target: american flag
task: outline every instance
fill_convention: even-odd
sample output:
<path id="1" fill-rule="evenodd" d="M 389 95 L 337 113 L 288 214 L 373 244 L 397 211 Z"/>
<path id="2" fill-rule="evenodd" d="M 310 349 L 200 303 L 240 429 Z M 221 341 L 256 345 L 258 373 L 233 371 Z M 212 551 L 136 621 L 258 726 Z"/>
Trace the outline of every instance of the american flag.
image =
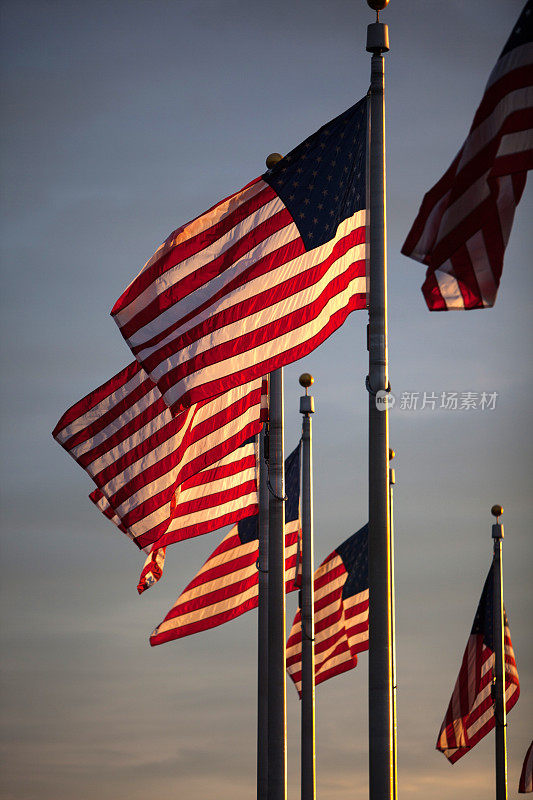
<path id="1" fill-rule="evenodd" d="M 315 645 L 315 684 L 320 683 L 357 666 L 357 654 L 369 648 L 368 608 L 369 604 L 368 567 L 368 526 L 365 525 L 331 553 L 314 573 Z M 301 645 L 301 613 L 298 609 L 287 643 L 287 671 L 295 684 L 297 691 L 301 695 L 302 652 Z"/>
<path id="2" fill-rule="evenodd" d="M 447 172 L 425 196 L 418 215 L 402 249 L 402 253 L 429 266 L 422 292 L 430 310 L 472 309 L 494 306 L 501 275 L 505 249 L 510 233 L 516 207 L 524 189 L 528 170 L 533 168 L 533 49 L 532 36 L 533 2 L 528 1 L 490 76 L 467 139 Z"/>
<path id="3" fill-rule="evenodd" d="M 257 516 L 246 518 L 233 527 L 180 596 L 161 624 L 151 633 L 150 644 L 156 645 L 215 627 L 235 618 L 258 605 L 258 574 L 257 563 L 259 552 Z M 285 582 L 286 592 L 294 591 L 298 586 L 301 529 L 299 513 L 300 465 L 300 444 L 285 461 L 286 479 L 285 540 Z"/>
<path id="4" fill-rule="evenodd" d="M 493 635 L 493 566 L 491 566 L 485 583 L 459 673 L 446 714 L 437 741 L 436 748 L 442 752 L 450 762 L 454 763 L 464 755 L 495 727 L 494 708 L 491 692 L 495 659 Z M 507 618 L 504 611 L 505 699 L 507 713 L 516 704 L 520 692 L 519 681 Z"/>
<path id="5" fill-rule="evenodd" d="M 252 439 L 214 465 L 203 470 L 185 481 L 179 486 L 171 503 L 171 511 L 172 519 L 166 532 L 154 545 L 142 569 L 137 589 L 141 593 L 160 579 L 164 565 L 167 544 L 211 532 L 234 523 L 243 518 L 258 513 L 256 439 Z"/>
<path id="6" fill-rule="evenodd" d="M 261 425 L 261 406 L 266 387 L 260 378 L 234 389 L 219 397 L 198 403 L 174 417 L 164 402 L 158 389 L 137 362 L 133 362 L 111 379 L 70 408 L 62 417 L 53 432 L 53 436 L 90 476 L 98 488 L 90 497 L 106 515 L 142 549 L 148 548 L 165 535 L 165 544 L 185 538 L 172 523 L 176 490 L 182 483 L 230 454 L 245 441 L 259 432 Z"/>
<path id="7" fill-rule="evenodd" d="M 366 307 L 365 255 L 367 102 L 366 97 L 304 141 L 270 170 L 189 223 L 173 231 L 118 300 L 111 312 L 133 353 L 159 387 L 168 406 L 175 411 L 223 392 L 307 355 L 341 325 L 352 310 Z"/>
<path id="8" fill-rule="evenodd" d="M 528 793 L 533 792 L 533 741 L 527 750 L 523 765 L 519 782 L 519 793 Z"/>

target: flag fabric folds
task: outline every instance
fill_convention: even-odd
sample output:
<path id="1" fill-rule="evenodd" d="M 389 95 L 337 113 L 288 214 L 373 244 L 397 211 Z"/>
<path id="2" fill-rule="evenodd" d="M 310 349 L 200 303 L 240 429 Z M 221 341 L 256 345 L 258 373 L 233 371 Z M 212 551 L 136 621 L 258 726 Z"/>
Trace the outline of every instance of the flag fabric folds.
<path id="1" fill-rule="evenodd" d="M 533 792 L 533 741 L 527 751 L 524 761 L 519 782 L 519 793 L 528 793 Z"/>
<path id="2" fill-rule="evenodd" d="M 198 403 L 179 415 L 173 416 L 164 402 L 158 389 L 137 362 L 133 362 L 110 380 L 78 402 L 62 416 L 52 435 L 90 476 L 98 488 L 89 496 L 105 514 L 143 550 L 165 536 L 164 545 L 186 537 L 181 534 L 179 524 L 173 525 L 174 503 L 179 511 L 180 506 L 176 499 L 176 490 L 185 481 L 229 455 L 245 441 L 259 432 L 262 424 L 262 398 L 267 388 L 260 378 L 211 400 Z"/>
<path id="3" fill-rule="evenodd" d="M 368 525 L 365 525 L 329 555 L 315 572 L 314 577 L 315 641 L 315 684 L 320 683 L 357 666 L 357 654 L 369 648 L 368 610 L 369 606 L 368 566 Z M 287 670 L 295 685 L 301 696 L 302 651 L 301 644 L 301 612 L 298 608 L 287 643 Z"/>
<path id="4" fill-rule="evenodd" d="M 510 233 L 516 207 L 522 195 L 528 170 L 533 169 L 533 3 L 529 0 L 526 5 L 490 76 L 467 139 L 447 172 L 425 196 L 418 215 L 402 248 L 402 253 L 427 265 L 426 281 L 421 288 L 430 311 L 486 308 L 494 305 L 502 270 L 505 249 Z"/>
<path id="5" fill-rule="evenodd" d="M 171 503 L 172 520 L 167 531 L 153 546 L 152 550 L 143 567 L 138 585 L 139 594 L 159 580 L 162 574 L 165 558 L 167 544 L 212 532 L 258 512 L 256 438 L 249 440 L 216 464 L 187 479 L 177 489 Z"/>
<path id="6" fill-rule="evenodd" d="M 258 520 L 257 515 L 242 520 L 232 528 L 179 597 L 163 621 L 151 634 L 150 643 L 156 645 L 215 627 L 235 618 L 258 605 Z M 285 555 L 285 582 L 286 592 L 294 591 L 298 586 L 301 528 L 299 514 L 300 468 L 300 444 L 285 461 L 286 478 Z"/>
<path id="7" fill-rule="evenodd" d="M 267 172 L 170 235 L 113 306 L 112 315 L 135 356 L 157 384 L 168 406 L 176 412 L 305 356 L 337 329 L 352 310 L 366 307 L 365 257 L 367 101 L 366 97 L 304 141 Z"/>
<path id="8" fill-rule="evenodd" d="M 445 717 L 439 733 L 436 748 L 441 751 L 452 764 L 461 758 L 495 727 L 494 708 L 491 692 L 495 659 L 493 636 L 493 566 L 491 565 L 484 587 L 467 644 L 459 673 Z M 516 704 L 520 692 L 519 681 L 507 618 L 504 611 L 505 701 L 507 713 Z"/>

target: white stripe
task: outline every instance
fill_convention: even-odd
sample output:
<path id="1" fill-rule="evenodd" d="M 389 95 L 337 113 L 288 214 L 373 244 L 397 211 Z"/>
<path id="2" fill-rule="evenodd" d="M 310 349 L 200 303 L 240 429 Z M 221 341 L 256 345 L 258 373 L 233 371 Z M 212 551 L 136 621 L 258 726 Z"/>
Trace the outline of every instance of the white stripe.
<path id="1" fill-rule="evenodd" d="M 532 128 L 527 130 L 521 131 L 504 135 L 501 139 L 497 154 L 497 158 L 509 155 L 512 155 L 529 151 L 533 148 L 533 132 Z"/>
<path id="2" fill-rule="evenodd" d="M 497 288 L 487 253 L 483 231 L 479 230 L 466 243 L 466 248 L 468 252 L 476 278 L 484 305 L 487 306 L 491 305 L 496 295 Z"/>
<path id="3" fill-rule="evenodd" d="M 439 289 L 448 309 L 464 309 L 464 301 L 457 280 L 452 275 L 444 270 L 453 268 L 448 260 L 443 264 L 441 269 L 435 270 L 434 275 L 439 287 Z"/>

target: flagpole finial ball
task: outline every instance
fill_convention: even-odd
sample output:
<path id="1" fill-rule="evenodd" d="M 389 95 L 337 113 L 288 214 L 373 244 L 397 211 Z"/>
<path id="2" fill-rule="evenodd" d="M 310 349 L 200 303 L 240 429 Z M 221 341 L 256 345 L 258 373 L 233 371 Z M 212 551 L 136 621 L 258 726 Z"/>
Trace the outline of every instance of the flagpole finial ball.
<path id="1" fill-rule="evenodd" d="M 271 153 L 266 159 L 266 165 L 268 169 L 272 169 L 283 157 L 281 154 L 277 153 Z"/>
<path id="2" fill-rule="evenodd" d="M 370 8 L 378 12 L 384 9 L 388 4 L 390 0 L 366 0 Z"/>
<path id="3" fill-rule="evenodd" d="M 497 504 L 492 506 L 491 510 L 491 514 L 495 517 L 497 518 L 503 514 L 503 510 L 504 510 L 502 506 Z"/>
<path id="4" fill-rule="evenodd" d="M 302 387 L 306 388 L 306 389 L 310 387 L 314 384 L 314 380 L 313 376 L 309 373 L 303 373 L 299 378 L 299 382 Z"/>

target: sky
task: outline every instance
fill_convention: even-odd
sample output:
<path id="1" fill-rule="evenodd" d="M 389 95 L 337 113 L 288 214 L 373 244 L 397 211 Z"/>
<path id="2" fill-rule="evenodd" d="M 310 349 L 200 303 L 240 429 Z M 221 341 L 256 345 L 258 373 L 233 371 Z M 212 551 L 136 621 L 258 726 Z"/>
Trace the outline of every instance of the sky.
<path id="1" fill-rule="evenodd" d="M 0 797 L 5 800 L 177 797 L 246 800 L 255 794 L 257 612 L 210 631 L 151 649 L 148 636 L 227 530 L 170 547 L 163 580 L 139 599 L 135 589 L 143 555 L 89 503 L 90 479 L 50 437 L 63 411 L 132 360 L 109 314 L 111 306 L 168 233 L 263 172 L 265 158 L 272 150 L 284 153 L 367 93 L 370 71 L 365 28 L 374 18 L 366 3 L 349 1 L 119 0 L 4 0 L 1 6 L 2 309 L 1 314 L 2 391 L 1 446 L 2 537 L 1 690 L 2 719 Z M 391 49 L 386 58 L 390 382 L 397 401 L 390 415 L 390 440 L 397 454 L 395 495 L 399 796 L 413 800 L 492 797 L 495 746 L 491 735 L 453 767 L 434 748 L 491 559 L 491 505 L 503 504 L 505 601 L 520 676 L 521 696 L 508 718 L 509 796 L 515 798 L 522 761 L 532 736 L 531 558 L 531 249 L 532 187 L 528 184 L 516 215 L 496 306 L 488 311 L 429 314 L 420 291 L 425 270 L 399 252 L 425 192 L 443 174 L 465 138 L 487 78 L 523 5 L 515 0 L 392 1 L 381 17 L 389 26 Z M 358 311 L 319 350 L 285 369 L 285 447 L 289 453 L 300 435 L 298 376 L 306 370 L 314 375 L 315 560 L 317 564 L 367 520 L 366 312 Z M 317 791 L 321 800 L 359 800 L 368 796 L 367 655 L 362 653 L 357 669 L 317 687 Z M 470 410 L 402 409 L 401 397 L 454 391 L 497 394 L 495 408 Z M 299 702 L 288 684 L 288 798 L 299 797 Z M 296 595 L 287 600 L 287 625 L 295 612 Z"/>

